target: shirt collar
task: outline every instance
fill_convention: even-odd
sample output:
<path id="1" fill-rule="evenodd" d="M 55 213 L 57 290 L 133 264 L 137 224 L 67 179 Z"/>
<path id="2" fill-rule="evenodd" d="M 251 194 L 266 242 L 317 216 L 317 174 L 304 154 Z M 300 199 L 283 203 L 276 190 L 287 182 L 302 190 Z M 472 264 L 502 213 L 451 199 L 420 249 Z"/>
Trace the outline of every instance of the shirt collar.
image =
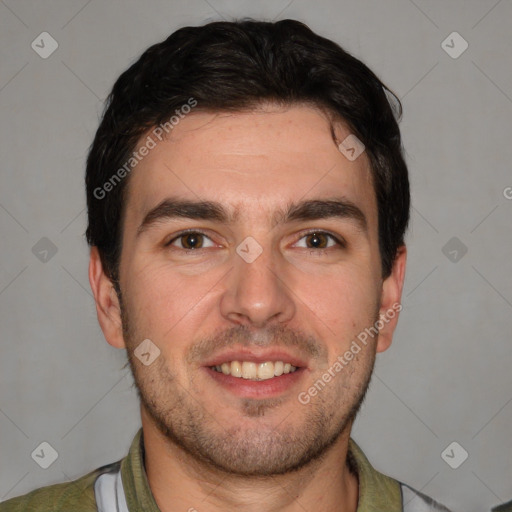
<path id="1" fill-rule="evenodd" d="M 144 446 L 142 432 L 142 428 L 140 428 L 132 441 L 128 455 L 123 460 L 121 464 L 121 475 L 125 494 L 128 507 L 130 511 L 134 511 L 143 510 L 149 512 L 161 512 L 157 505 L 151 490 L 144 467 Z"/>
<path id="2" fill-rule="evenodd" d="M 347 454 L 349 464 L 353 467 L 357 475 L 359 482 L 359 498 L 357 512 L 380 512 L 385 509 L 388 512 L 402 512 L 402 502 L 400 486 L 399 482 L 381 473 L 374 469 L 356 442 L 351 438 L 349 441 L 348 456 Z"/>

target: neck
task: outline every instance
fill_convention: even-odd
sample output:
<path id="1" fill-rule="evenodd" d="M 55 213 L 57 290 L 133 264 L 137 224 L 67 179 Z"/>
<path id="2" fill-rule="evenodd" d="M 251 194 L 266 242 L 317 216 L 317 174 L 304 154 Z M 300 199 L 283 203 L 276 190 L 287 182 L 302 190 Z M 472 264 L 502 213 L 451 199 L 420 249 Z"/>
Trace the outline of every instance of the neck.
<path id="1" fill-rule="evenodd" d="M 226 512 L 243 510 L 249 512 L 300 512 L 320 509 L 324 512 L 356 512 L 358 497 L 358 478 L 351 472 L 347 463 L 348 444 L 351 424 L 340 436 L 324 455 L 301 469 L 287 474 L 264 477 L 248 477 L 229 474 L 197 460 L 167 438 L 156 426 L 142 407 L 141 412 L 145 453 L 145 468 L 151 490 L 161 512 L 173 512 L 186 510 L 192 512 Z"/>

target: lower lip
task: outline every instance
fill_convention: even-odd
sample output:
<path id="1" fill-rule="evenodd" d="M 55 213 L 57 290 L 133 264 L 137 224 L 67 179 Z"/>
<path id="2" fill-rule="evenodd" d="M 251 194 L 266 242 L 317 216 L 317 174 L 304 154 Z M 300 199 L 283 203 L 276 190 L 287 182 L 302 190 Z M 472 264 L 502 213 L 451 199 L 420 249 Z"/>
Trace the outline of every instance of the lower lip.
<path id="1" fill-rule="evenodd" d="M 304 373 L 304 368 L 298 368 L 293 373 L 283 374 L 280 376 L 258 381 L 256 380 L 251 380 L 224 374 L 208 367 L 203 367 L 207 372 L 217 383 L 237 396 L 252 398 L 267 398 L 274 397 L 290 390 L 302 377 Z"/>

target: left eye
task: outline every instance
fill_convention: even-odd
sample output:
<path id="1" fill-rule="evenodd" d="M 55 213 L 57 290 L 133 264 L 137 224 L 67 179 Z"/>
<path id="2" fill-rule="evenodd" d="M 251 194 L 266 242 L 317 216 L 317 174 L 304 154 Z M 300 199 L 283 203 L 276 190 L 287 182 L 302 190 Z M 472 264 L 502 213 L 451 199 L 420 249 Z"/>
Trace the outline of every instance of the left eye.
<path id="1" fill-rule="evenodd" d="M 325 232 L 311 232 L 304 235 L 300 240 L 300 241 L 304 240 L 305 245 L 300 245 L 298 246 L 313 249 L 325 249 L 337 245 L 343 245 L 337 238 L 330 234 Z"/>
<path id="2" fill-rule="evenodd" d="M 192 250 L 215 246 L 211 239 L 202 233 L 198 232 L 187 232 L 179 235 L 168 243 L 167 245 L 174 246 L 178 241 L 178 245 L 183 249 Z M 205 245 L 205 240 L 209 240 L 210 245 Z"/>

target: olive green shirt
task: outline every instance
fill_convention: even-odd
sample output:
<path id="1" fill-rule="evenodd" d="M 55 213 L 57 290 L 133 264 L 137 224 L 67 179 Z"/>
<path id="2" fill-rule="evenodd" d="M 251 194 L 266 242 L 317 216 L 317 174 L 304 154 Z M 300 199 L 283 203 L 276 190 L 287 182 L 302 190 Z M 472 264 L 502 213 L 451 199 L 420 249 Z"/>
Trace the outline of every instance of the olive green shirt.
<path id="1" fill-rule="evenodd" d="M 151 512 L 160 512 L 150 488 L 144 466 L 144 449 L 142 427 L 134 437 L 128 455 L 119 461 L 99 468 L 73 481 L 43 487 L 0 504 L 0 512 L 136 512 L 140 511 Z M 375 470 L 352 438 L 349 443 L 348 462 L 357 475 L 359 483 L 359 499 L 357 512 L 408 512 L 447 511 L 447 509 L 407 486 Z"/>
<path id="2" fill-rule="evenodd" d="M 509 502 L 501 504 L 502 505 L 497 506 L 494 508 L 492 508 L 492 512 L 512 512 L 512 501 L 509 501 Z"/>

